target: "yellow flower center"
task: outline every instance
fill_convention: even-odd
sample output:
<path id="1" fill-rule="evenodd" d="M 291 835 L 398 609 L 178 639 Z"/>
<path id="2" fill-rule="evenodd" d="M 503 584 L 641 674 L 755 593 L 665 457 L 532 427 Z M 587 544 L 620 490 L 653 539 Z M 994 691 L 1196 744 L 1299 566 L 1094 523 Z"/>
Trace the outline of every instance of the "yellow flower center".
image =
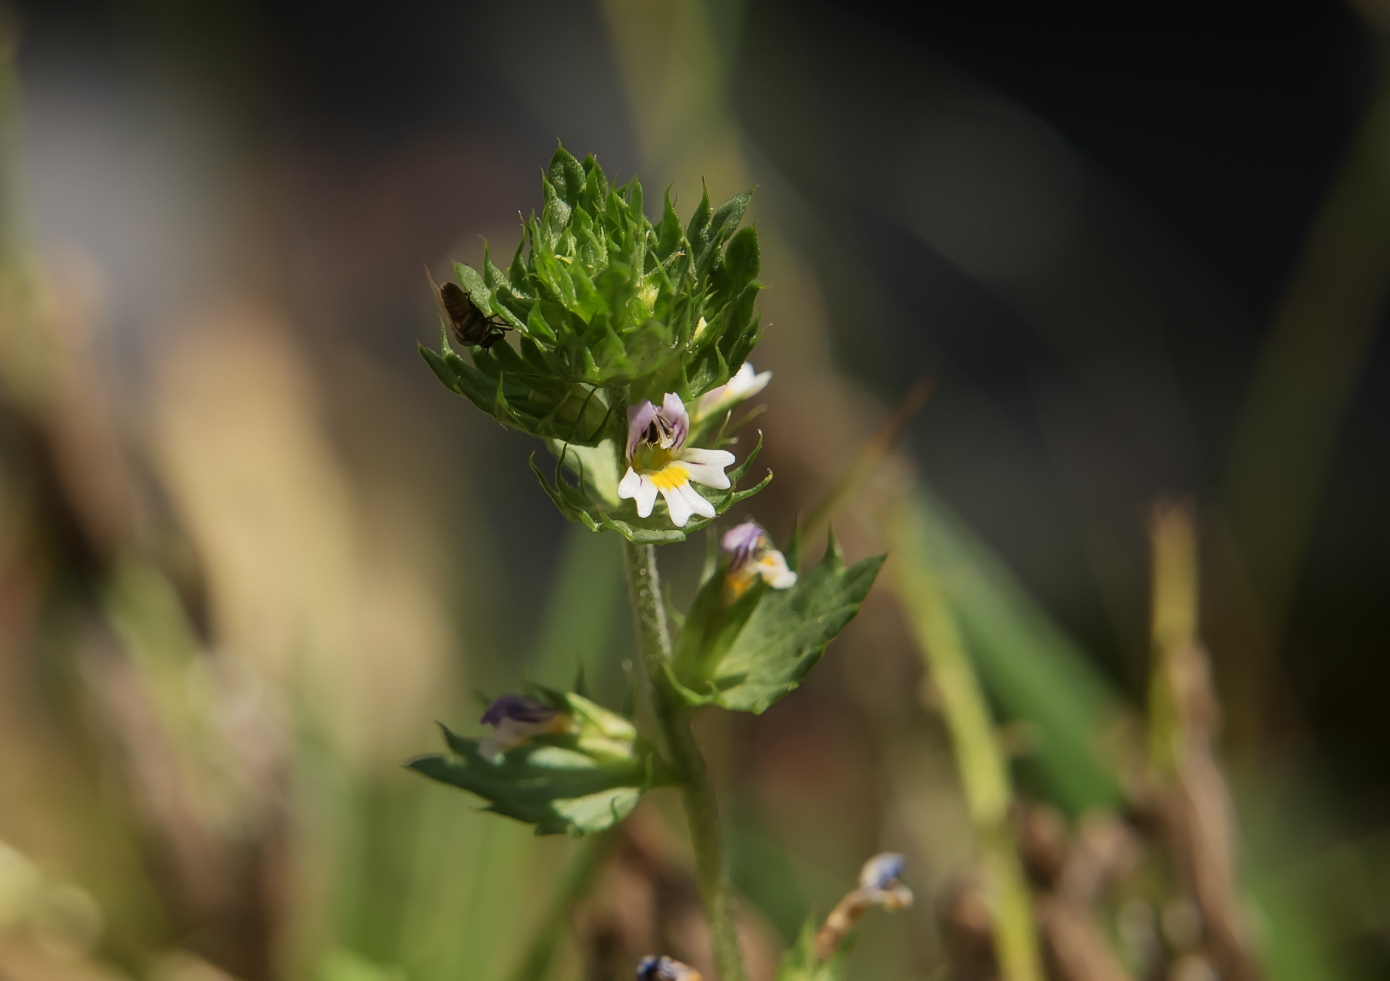
<path id="1" fill-rule="evenodd" d="M 682 486 L 688 482 L 689 474 L 686 468 L 676 463 L 671 463 L 658 472 L 654 472 L 649 475 L 654 485 L 660 490 L 670 490 Z"/>
<path id="2" fill-rule="evenodd" d="M 661 491 L 676 489 L 689 481 L 689 470 L 673 459 L 670 451 L 659 447 L 647 446 L 640 446 L 635 450 L 633 464 L 637 470 L 650 478 L 653 484 Z"/>

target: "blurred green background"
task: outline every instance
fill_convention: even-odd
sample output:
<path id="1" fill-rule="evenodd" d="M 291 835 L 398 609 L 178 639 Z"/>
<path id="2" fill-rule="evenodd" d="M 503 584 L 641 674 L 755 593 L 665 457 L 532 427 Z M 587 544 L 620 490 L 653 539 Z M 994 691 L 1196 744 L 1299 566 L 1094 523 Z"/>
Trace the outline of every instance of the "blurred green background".
<path id="1" fill-rule="evenodd" d="M 1149 510 L 1160 497 L 1192 499 L 1201 533 L 1202 621 L 1226 718 L 1222 744 L 1243 833 L 1242 871 L 1275 978 L 1390 978 L 1390 741 L 1384 708 L 1390 615 L 1390 346 L 1381 331 L 1390 281 L 1390 106 L 1383 67 L 1387 11 L 1374 0 L 1247 5 L 828 4 L 753 0 L 367 4 L 28 0 L 0 10 L 2 189 L 0 300 L 0 979 L 431 981 L 514 978 L 584 844 L 540 838 L 399 767 L 437 742 L 433 719 L 473 733 L 478 696 L 576 677 L 616 708 L 632 646 L 617 540 L 564 525 L 525 466 L 533 446 L 442 389 L 414 349 L 439 331 L 421 268 L 513 249 L 555 141 L 693 209 L 703 180 L 717 200 L 755 185 L 767 335 L 753 361 L 774 374 L 761 424 L 774 483 L 744 508 L 780 539 L 823 498 L 916 378 L 931 377 L 934 391 L 891 455 L 843 504 L 834 526 L 851 560 L 885 548 L 884 506 L 915 487 L 935 551 L 957 570 L 956 614 L 993 707 L 1015 736 L 1020 791 L 1072 814 L 1117 801 L 1115 749 L 1144 704 L 1149 652 Z M 883 584 L 801 690 L 759 718 L 707 713 L 698 722 L 722 796 L 755 977 L 766 978 L 807 914 L 830 908 L 874 850 L 906 852 L 917 907 L 864 923 L 852 978 L 934 978 L 944 963 L 937 902 L 973 851 L 954 763 L 901 611 Z M 652 795 L 561 938 L 560 977 L 626 977 L 633 955 L 697 941 L 701 927 L 673 801 Z M 678 605 L 693 595 L 704 542 L 661 550 Z"/>

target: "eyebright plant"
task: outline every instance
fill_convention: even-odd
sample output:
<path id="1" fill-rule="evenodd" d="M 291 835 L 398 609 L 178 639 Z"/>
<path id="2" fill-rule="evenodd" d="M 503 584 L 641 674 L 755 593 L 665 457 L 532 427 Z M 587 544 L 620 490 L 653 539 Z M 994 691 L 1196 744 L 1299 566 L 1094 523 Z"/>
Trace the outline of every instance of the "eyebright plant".
<path id="1" fill-rule="evenodd" d="M 681 480 L 677 468 L 650 467 L 665 451 L 684 450 L 687 460 L 711 466 L 693 449 L 730 440 L 724 426 L 729 410 L 764 386 L 769 375 L 755 376 L 746 361 L 762 330 L 755 306 L 761 257 L 755 227 L 738 228 L 752 195 L 748 191 L 712 208 L 707 191 L 688 224 L 683 227 L 667 193 L 660 222 L 654 225 L 643 212 L 643 191 L 637 180 L 613 187 L 592 155 L 581 163 L 560 147 L 542 180 L 545 200 L 541 215 L 527 220 L 516 253 L 504 272 L 485 255 L 482 272 L 456 262 L 458 282 L 481 313 L 513 328 L 518 342 L 470 347 L 468 360 L 453 350 L 444 329 L 439 352 L 422 347 L 421 354 L 445 385 L 503 424 L 541 438 L 576 481 L 567 482 L 558 466 L 551 482 L 535 468 L 548 494 L 566 517 L 595 529 L 608 528 L 639 542 L 676 542 L 767 483 L 739 493 L 732 486 L 745 475 L 757 449 L 738 468 L 696 491 L 698 471 Z M 654 412 L 683 417 L 680 444 L 633 446 L 630 431 L 633 414 Z M 648 491 L 623 498 L 618 478 L 630 467 L 665 497 L 654 509 Z"/>
<path id="2" fill-rule="evenodd" d="M 540 438 L 557 462 L 551 478 L 530 461 L 543 488 L 564 515 L 590 529 L 621 534 L 641 654 L 632 692 L 654 731 L 643 735 L 633 720 L 578 695 L 537 688 L 491 700 L 478 723 L 492 731 L 475 739 L 444 730 L 448 753 L 417 758 L 408 765 L 427 776 L 469 791 L 488 801 L 490 810 L 534 825 L 537 834 L 595 832 L 620 823 L 647 790 L 670 784 L 682 791 L 720 980 L 744 979 L 714 794 L 688 720 L 691 708 L 707 705 L 759 714 L 797 687 L 838 633 L 856 615 L 882 564 L 882 555 L 846 566 L 832 534 L 822 561 L 803 574 L 795 534 L 784 553 L 753 519 L 724 530 L 689 612 L 670 615 L 659 581 L 655 545 L 679 541 L 766 486 L 771 474 L 749 489 L 736 490 L 761 446 L 761 437 L 739 463 L 737 433 L 756 410 L 734 422 L 734 411 L 768 385 L 771 372 L 757 373 L 748 359 L 762 331 L 756 309 L 760 249 L 754 227 L 739 228 L 751 194 L 740 194 L 715 209 L 706 194 L 684 227 L 666 195 L 659 224 L 646 218 L 639 182 L 612 187 L 592 155 L 581 163 L 560 147 L 543 178 L 543 212 L 525 222 L 523 238 L 505 272 L 485 257 L 482 272 L 457 263 L 454 271 L 468 302 L 450 287 L 445 317 L 468 319 L 459 335 L 482 340 L 461 355 L 450 346 L 448 324 L 442 324 L 440 350 L 420 349 L 441 382 L 504 425 Z M 832 959 L 809 949 L 810 934 L 784 967 L 799 978 L 830 979 Z M 699 979 L 670 957 L 652 956 L 638 968 L 642 979 Z M 883 903 L 864 892 L 862 906 Z"/>

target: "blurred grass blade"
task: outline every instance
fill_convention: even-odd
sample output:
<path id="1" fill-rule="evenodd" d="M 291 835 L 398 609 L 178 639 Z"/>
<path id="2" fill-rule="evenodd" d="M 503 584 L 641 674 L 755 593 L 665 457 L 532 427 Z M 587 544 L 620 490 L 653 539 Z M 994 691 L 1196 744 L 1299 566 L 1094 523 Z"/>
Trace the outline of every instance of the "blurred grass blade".
<path id="1" fill-rule="evenodd" d="M 1149 749 L 1151 765 L 1161 777 L 1170 778 L 1176 774 L 1179 764 L 1180 710 L 1167 679 L 1171 662 L 1196 643 L 1197 603 L 1196 545 L 1190 510 L 1181 506 L 1160 504 L 1155 511 L 1151 535 L 1153 543 L 1152 650 L 1149 695 Z"/>
<path id="2" fill-rule="evenodd" d="M 609 831 L 586 836 L 580 843 L 559 884 L 543 919 L 536 929 L 525 956 L 511 977 L 513 981 L 541 981 L 550 975 L 555 952 L 568 927 L 576 907 L 589 893 L 603 865 L 619 841 L 619 831 Z"/>
<path id="3" fill-rule="evenodd" d="M 962 634 L 984 687 L 1007 721 L 1022 720 L 1037 726 L 1043 738 L 1023 764 L 1036 772 L 1058 805 L 1075 814 L 1089 807 L 1118 805 L 1122 800 L 1119 786 L 1099 748 L 1124 707 L 1119 696 L 1077 646 L 1025 592 L 1012 575 L 933 493 L 922 489 L 903 506 L 913 511 L 913 538 L 893 539 L 892 550 L 921 550 L 932 557 L 932 570 Z"/>
<path id="4" fill-rule="evenodd" d="M 1007 764 L 997 738 L 993 721 L 935 565 L 936 555 L 928 530 L 927 511 L 918 500 L 910 498 L 896 507 L 888 526 L 895 560 L 892 581 L 940 700 L 975 830 L 986 889 L 994 920 L 994 946 L 1003 981 L 1034 981 L 1043 977 L 1030 895 L 1009 820 L 1012 793 Z"/>

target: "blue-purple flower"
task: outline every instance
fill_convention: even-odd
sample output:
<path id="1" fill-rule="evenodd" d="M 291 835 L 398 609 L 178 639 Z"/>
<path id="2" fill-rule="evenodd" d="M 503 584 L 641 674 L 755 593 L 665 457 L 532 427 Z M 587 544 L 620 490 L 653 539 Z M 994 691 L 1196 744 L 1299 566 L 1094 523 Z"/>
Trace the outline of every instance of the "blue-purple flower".
<path id="1" fill-rule="evenodd" d="M 618 487 L 618 498 L 635 500 L 638 516 L 646 519 L 651 515 L 658 492 L 664 497 L 672 523 L 677 527 L 684 527 L 694 513 L 712 519 L 716 513 L 714 506 L 694 489 L 693 483 L 726 490 L 732 485 L 724 470 L 734 462 L 734 455 L 726 451 L 685 447 L 691 423 L 684 405 L 677 393 L 667 393 L 660 408 L 647 399 L 628 409 L 629 431 L 625 454 L 629 466 Z"/>
<path id="2" fill-rule="evenodd" d="M 478 754 L 495 762 L 506 752 L 524 744 L 535 735 L 564 733 L 574 726 L 570 716 L 528 696 L 518 695 L 505 695 L 493 700 L 479 721 L 494 728 L 494 734 L 478 742 Z"/>
<path id="3" fill-rule="evenodd" d="M 754 520 L 750 519 L 726 532 L 721 540 L 721 549 L 727 559 L 724 594 L 726 603 L 735 601 L 760 577 L 774 589 L 788 589 L 797 583 L 797 573 L 790 569 L 783 554 L 775 548 L 764 530 Z"/>
<path id="4" fill-rule="evenodd" d="M 701 975 L 696 970 L 668 956 L 647 956 L 639 963 L 636 976 L 639 981 L 701 981 Z"/>
<path id="5" fill-rule="evenodd" d="M 725 411 L 760 392 L 770 382 L 772 371 L 757 373 L 750 362 L 745 362 L 726 384 L 717 387 L 702 395 L 696 407 L 695 418 L 697 422 L 702 421 Z"/>

